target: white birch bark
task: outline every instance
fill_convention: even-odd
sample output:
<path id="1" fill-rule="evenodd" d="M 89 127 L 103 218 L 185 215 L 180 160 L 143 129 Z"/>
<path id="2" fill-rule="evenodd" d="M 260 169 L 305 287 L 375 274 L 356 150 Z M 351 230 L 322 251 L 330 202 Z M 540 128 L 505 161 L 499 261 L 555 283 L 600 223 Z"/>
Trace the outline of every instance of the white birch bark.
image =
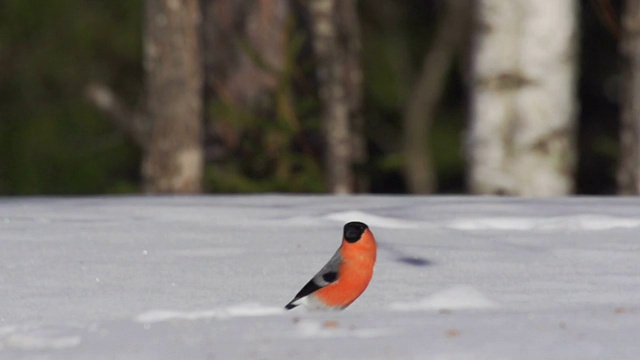
<path id="1" fill-rule="evenodd" d="M 503 194 L 527 196 L 558 196 L 572 193 L 574 186 L 573 173 L 576 154 L 574 141 L 576 106 L 576 87 L 577 17 L 578 3 L 574 0 L 539 1 L 535 0 L 478 0 L 476 12 L 476 34 L 473 58 L 471 120 L 468 137 L 469 185 L 472 192 L 482 194 Z"/>

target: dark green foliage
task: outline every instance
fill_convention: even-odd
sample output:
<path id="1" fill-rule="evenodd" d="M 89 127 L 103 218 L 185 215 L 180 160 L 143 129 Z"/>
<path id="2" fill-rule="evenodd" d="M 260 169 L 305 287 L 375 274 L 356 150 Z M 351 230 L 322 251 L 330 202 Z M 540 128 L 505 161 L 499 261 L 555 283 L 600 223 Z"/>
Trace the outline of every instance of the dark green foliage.
<path id="1" fill-rule="evenodd" d="M 129 192 L 136 189 L 138 159 L 137 153 L 100 113 L 84 100 L 83 91 L 88 82 L 96 80 L 105 82 L 135 101 L 140 88 L 140 36 L 139 31 L 140 5 L 138 1 L 87 1 L 66 0 L 35 2 L 16 0 L 3 0 L 0 4 L 0 145 L 0 194 L 55 194 Z"/>

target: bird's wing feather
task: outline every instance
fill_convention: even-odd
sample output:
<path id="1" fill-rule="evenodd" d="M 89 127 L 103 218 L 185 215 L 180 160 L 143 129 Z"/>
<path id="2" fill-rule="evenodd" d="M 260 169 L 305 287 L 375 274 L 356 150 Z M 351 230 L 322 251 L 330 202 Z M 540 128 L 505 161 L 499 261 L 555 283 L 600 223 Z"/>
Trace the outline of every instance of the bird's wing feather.
<path id="1" fill-rule="evenodd" d="M 331 259 L 296 295 L 292 301 L 285 307 L 292 308 L 298 304 L 292 304 L 300 299 L 305 297 L 322 288 L 338 280 L 338 272 L 340 264 L 342 260 L 339 249 L 338 249 Z"/>

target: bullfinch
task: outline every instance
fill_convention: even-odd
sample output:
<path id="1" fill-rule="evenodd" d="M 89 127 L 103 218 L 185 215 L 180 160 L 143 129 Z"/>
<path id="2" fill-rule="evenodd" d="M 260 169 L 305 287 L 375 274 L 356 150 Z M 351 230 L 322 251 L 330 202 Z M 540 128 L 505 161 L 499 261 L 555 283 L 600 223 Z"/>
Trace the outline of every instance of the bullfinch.
<path id="1" fill-rule="evenodd" d="M 311 310 L 341 310 L 345 308 L 358 298 L 367 287 L 372 277 L 376 256 L 376 242 L 374 236 L 366 224 L 359 222 L 349 222 L 344 227 L 342 243 L 334 255 L 328 262 L 295 296 L 284 308 L 288 310 L 304 304 Z"/>

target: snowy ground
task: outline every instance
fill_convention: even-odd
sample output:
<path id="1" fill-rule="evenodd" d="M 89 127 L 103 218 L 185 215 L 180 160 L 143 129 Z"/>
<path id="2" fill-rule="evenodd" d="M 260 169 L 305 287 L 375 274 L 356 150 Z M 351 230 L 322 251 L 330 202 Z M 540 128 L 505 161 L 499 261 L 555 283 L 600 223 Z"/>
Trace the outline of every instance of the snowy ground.
<path id="1" fill-rule="evenodd" d="M 269 195 L 265 196 L 34 198 L 0 199 L 0 359 L 345 359 L 638 359 L 640 351 L 640 198 L 583 198 L 548 200 L 453 197 L 342 197 Z M 329 258 L 339 244 L 344 221 L 359 220 L 368 223 L 380 244 L 375 275 L 365 294 L 344 312 L 314 313 L 280 310 Z"/>

